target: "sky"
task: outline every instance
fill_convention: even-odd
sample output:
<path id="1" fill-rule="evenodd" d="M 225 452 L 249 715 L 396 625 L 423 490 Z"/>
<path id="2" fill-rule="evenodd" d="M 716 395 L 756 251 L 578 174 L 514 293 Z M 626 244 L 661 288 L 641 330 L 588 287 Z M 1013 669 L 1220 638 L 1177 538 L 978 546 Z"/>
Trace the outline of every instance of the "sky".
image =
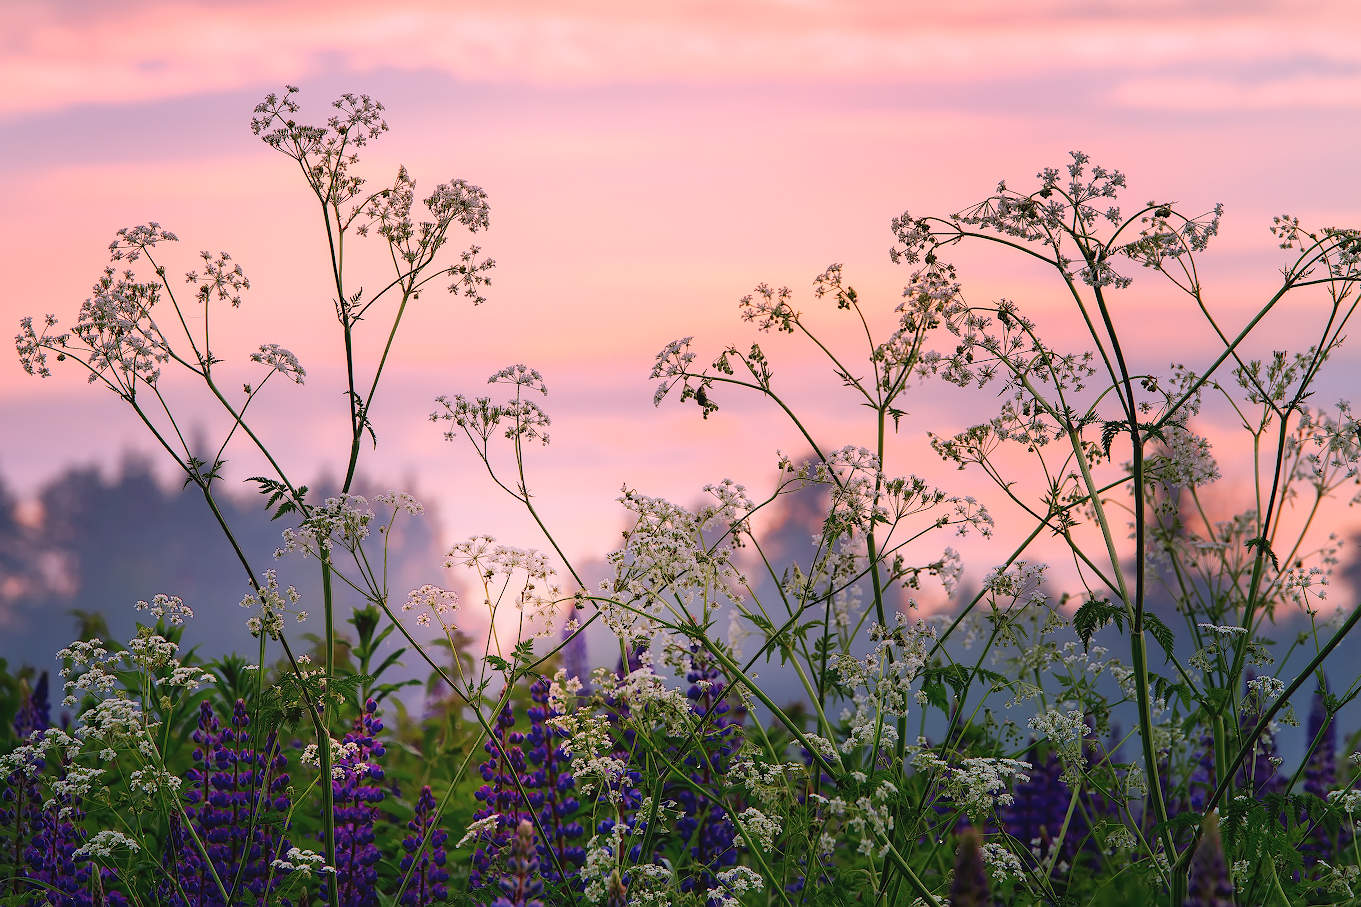
<path id="1" fill-rule="evenodd" d="M 0 222 L 0 323 L 50 311 L 69 322 L 107 261 L 107 246 L 117 228 L 157 220 L 182 238 L 169 269 L 194 268 L 198 249 L 229 250 L 253 282 L 242 309 L 222 315 L 219 353 L 235 364 L 263 342 L 293 349 L 310 372 L 302 388 L 277 384 L 255 406 L 257 425 L 296 476 L 335 475 L 344 469 L 346 412 L 327 282 L 328 256 L 315 202 L 291 164 L 250 134 L 250 111 L 266 93 L 297 84 L 303 119 L 320 120 L 341 91 L 364 92 L 385 103 L 390 132 L 369 148 L 358 170 L 379 186 L 405 164 L 422 190 L 458 177 L 487 189 L 492 228 L 477 240 L 499 262 L 484 306 L 436 294 L 421 299 L 404 324 L 374 414 L 380 444 L 362 460 L 370 481 L 414 490 L 438 509 L 441 531 L 451 541 L 487 531 L 508 544 L 545 547 L 531 521 L 492 486 L 469 448 L 445 443 L 428 419 L 436 394 L 484 394 L 487 375 L 512 362 L 539 368 L 548 383 L 553 444 L 529 454 L 529 482 L 541 511 L 572 557 L 597 558 L 618 538 L 620 485 L 690 503 L 704 484 L 730 477 L 759 492 L 771 487 L 777 449 L 801 456 L 799 435 L 767 402 L 729 398 L 708 421 L 670 402 L 654 409 L 648 373 L 658 349 L 691 334 L 703 359 L 754 339 L 735 302 L 760 281 L 796 288 L 798 307 L 811 311 L 810 280 L 838 261 L 882 325 L 889 323 L 907 271 L 887 260 L 894 215 L 954 212 L 986 196 L 1003 177 L 1018 188 L 1077 148 L 1129 175 L 1126 205 L 1171 198 L 1194 213 L 1225 203 L 1225 222 L 1202 267 L 1211 305 L 1235 328 L 1275 289 L 1282 258 L 1266 228 L 1285 211 L 1316 225 L 1360 225 L 1361 11 L 1351 2 L 969 2 L 953 3 L 747 2 L 257 3 L 7 1 L 0 53 L 0 192 L 8 213 Z M 116 467 L 125 450 L 151 450 L 143 431 L 117 401 L 68 369 L 42 382 L 0 356 L 0 476 L 20 498 L 74 463 Z M 1148 276 L 1135 281 L 1115 311 L 1134 360 L 1149 371 L 1212 358 L 1211 334 L 1184 299 Z M 872 426 L 805 343 L 764 337 L 779 383 L 827 446 L 873 443 Z M 995 250 L 963 250 L 957 257 L 971 299 L 1014 298 L 1059 345 L 1084 346 L 1055 279 Z M 927 385 L 913 390 L 903 434 L 890 442 L 889 472 L 918 472 L 961 494 L 979 483 L 932 458 L 923 432 L 951 434 L 987 417 L 986 401 Z M 1291 298 L 1266 324 L 1254 353 L 1306 347 L 1320 300 Z M 1225 479 L 1216 492 L 1227 511 L 1246 490 L 1242 451 L 1229 455 L 1232 424 L 1208 419 L 1201 429 L 1224 450 Z M 211 438 L 225 425 L 190 387 L 166 386 L 192 428 Z M 1344 350 L 1324 375 L 1320 400 L 1345 396 L 1361 376 L 1361 358 Z M 997 541 L 964 550 L 989 566 L 1031 527 L 1001 508 Z M 387 274 L 371 251 L 358 253 L 353 285 L 378 286 Z M 251 476 L 259 466 L 245 450 L 229 453 L 228 478 Z M 827 337 L 852 349 L 856 337 L 826 311 Z M 1340 511 L 1325 517 L 1346 534 L 1356 518 Z M 361 362 L 376 352 L 371 336 L 360 343 Z"/>

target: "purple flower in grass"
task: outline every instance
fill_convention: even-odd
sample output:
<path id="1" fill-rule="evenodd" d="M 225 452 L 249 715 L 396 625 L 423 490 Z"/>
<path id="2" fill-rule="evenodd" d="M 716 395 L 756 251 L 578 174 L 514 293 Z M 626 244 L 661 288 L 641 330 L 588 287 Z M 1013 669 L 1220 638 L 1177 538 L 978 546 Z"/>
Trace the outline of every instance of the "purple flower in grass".
<path id="1" fill-rule="evenodd" d="M 1311 746 L 1318 740 L 1304 766 L 1304 792 L 1325 801 L 1329 792 L 1337 787 L 1337 734 L 1336 725 L 1328 714 L 1324 698 L 1327 688 L 1325 679 L 1315 690 L 1306 727 L 1306 745 Z M 1308 812 L 1303 810 L 1301 820 L 1309 829 L 1300 847 L 1306 866 L 1312 866 L 1321 859 L 1331 860 L 1331 855 L 1339 852 L 1350 843 L 1348 824 L 1344 822 L 1341 829 L 1335 832 L 1325 823 L 1310 819 Z"/>
<path id="2" fill-rule="evenodd" d="M 533 705 L 527 710 L 532 725 L 524 741 L 528 749 L 525 757 L 532 767 L 525 780 L 530 805 L 547 840 L 537 844 L 544 880 L 559 881 L 562 872 L 570 874 L 584 863 L 585 851 L 579 842 L 584 835 L 584 827 L 573 816 L 579 811 L 579 802 L 574 793 L 576 784 L 570 770 L 570 759 L 561 746 L 567 732 L 548 723 L 559 714 L 549 703 L 550 682 L 540 677 L 530 688 Z"/>
<path id="3" fill-rule="evenodd" d="M 436 817 L 436 802 L 429 785 L 423 787 L 417 799 L 415 817 L 407 823 L 410 834 L 403 839 L 405 854 L 399 867 L 404 876 L 409 872 L 411 877 L 400 902 L 406 905 L 422 905 L 445 900 L 449 897 L 444 884 L 450 877 L 445 868 L 447 857 L 445 848 L 447 833 L 443 828 L 433 827 Z"/>
<path id="4" fill-rule="evenodd" d="M 21 742 L 26 740 L 33 731 L 41 731 L 51 726 L 49 691 L 49 675 L 45 670 L 40 675 L 34 687 L 29 690 L 25 681 L 22 688 L 23 692 L 22 701 L 13 721 L 13 729 Z"/>
<path id="5" fill-rule="evenodd" d="M 1027 782 L 1019 783 L 1015 786 L 1012 803 L 998 813 L 1002 829 L 1015 838 L 1040 860 L 1047 860 L 1064 822 L 1070 798 L 1067 786 L 1061 782 L 1062 765 L 1052 748 L 1045 749 L 1042 757 L 1040 745 L 1033 743 L 1023 758 L 1032 765 Z"/>
<path id="6" fill-rule="evenodd" d="M 1190 863 L 1188 893 L 1182 907 L 1234 907 L 1233 888 L 1228 873 L 1219 833 L 1217 814 L 1211 813 L 1205 820 L 1204 832 Z"/>
<path id="7" fill-rule="evenodd" d="M 387 797 L 382 785 L 385 773 L 377 761 L 385 754 L 385 746 L 377 739 L 384 726 L 377 716 L 377 703 L 370 698 L 341 743 L 346 751 L 335 763 L 336 776 L 332 782 L 335 821 L 336 865 L 335 882 L 338 888 L 338 898 L 343 907 L 375 907 L 379 902 L 377 893 L 378 865 L 382 856 L 374 838 L 380 803 Z M 323 880 L 322 889 L 325 894 L 330 880 Z"/>
<path id="8" fill-rule="evenodd" d="M 725 697 L 726 683 L 717 668 L 699 657 L 697 647 L 692 647 L 687 694 L 692 710 L 699 719 L 699 738 L 681 755 L 692 780 L 704 792 L 721 788 L 733 754 L 740 742 L 740 728 L 730 715 L 730 706 Z M 709 889 L 716 884 L 714 873 L 734 865 L 737 860 L 737 830 L 724 807 L 687 785 L 674 785 L 667 794 L 682 810 L 676 824 L 677 833 L 688 842 L 688 852 L 699 868 L 682 879 L 682 890 Z"/>
<path id="9" fill-rule="evenodd" d="M 186 812 L 211 864 L 177 822 L 172 825 L 169 853 L 177 861 L 173 868 L 191 907 L 207 907 L 225 904 L 217 881 L 229 892 L 231 904 L 263 904 L 270 900 L 274 884 L 270 864 L 279 851 L 289 845 L 277 838 L 276 829 L 289 809 L 287 762 L 273 733 L 267 736 L 258 750 L 252 746 L 249 715 L 244 700 L 236 701 L 230 725 L 222 728 L 209 702 L 201 702 L 198 726 L 193 734 L 195 766 L 186 773 Z M 183 904 L 180 894 L 172 890 L 163 893 L 166 903 Z"/>
<path id="10" fill-rule="evenodd" d="M 0 827 L 7 829 L 4 854 L 0 864 L 7 870 L 4 874 L 9 880 L 2 890 L 13 896 L 28 886 L 22 881 L 24 856 L 32 837 L 38 828 L 44 800 L 38 780 L 46 765 L 46 760 L 34 750 L 30 757 L 24 758 L 24 766 L 8 774 L 0 791 Z M 13 726 L 22 746 L 32 733 L 48 728 L 47 674 L 43 672 L 35 688 L 29 690 L 25 682 L 23 699 L 13 722 Z"/>
<path id="11" fill-rule="evenodd" d="M 474 822 L 494 815 L 498 817 L 494 828 L 480 835 L 473 857 L 470 885 L 474 889 L 495 883 L 497 876 L 495 864 L 516 833 L 520 820 L 529 818 L 521 790 L 530 774 L 522 747 L 525 735 L 514 730 L 516 717 L 507 702 L 493 724 L 491 737 L 483 744 L 488 756 L 480 768 L 484 783 L 474 795 L 482 805 L 473 814 Z"/>
<path id="12" fill-rule="evenodd" d="M 536 835 L 533 825 L 528 819 L 521 819 L 510 842 L 506 863 L 506 872 L 497 885 L 502 893 L 489 907 L 544 907 L 544 903 L 539 897 L 543 889 L 538 852 L 535 841 Z"/>
<path id="13" fill-rule="evenodd" d="M 954 874 L 950 892 L 950 907 L 993 907 L 994 902 L 986 873 L 979 834 L 975 829 L 969 828 L 960 834 L 956 855 Z"/>

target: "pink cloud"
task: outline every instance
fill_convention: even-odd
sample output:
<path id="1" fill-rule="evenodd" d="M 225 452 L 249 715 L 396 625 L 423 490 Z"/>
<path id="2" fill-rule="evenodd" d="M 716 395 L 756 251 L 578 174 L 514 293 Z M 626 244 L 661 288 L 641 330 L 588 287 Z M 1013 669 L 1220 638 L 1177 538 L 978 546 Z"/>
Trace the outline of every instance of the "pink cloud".
<path id="1" fill-rule="evenodd" d="M 649 4 L 619 3 L 508 3 L 477 12 L 442 3 L 377 6 L 368 3 L 240 4 L 230 8 L 158 2 L 119 6 L 116 16 L 97 4 L 34 5 L 10 12 L 10 34 L 0 66 L 0 81 L 25 88 L 0 97 L 0 114 L 57 109 L 75 104 L 141 101 L 305 80 L 327 66 L 440 72 L 461 80 L 561 85 L 606 83 L 847 80 L 968 79 L 1068 70 L 1151 72 L 1187 65 L 1278 63 L 1300 58 L 1355 63 L 1353 49 L 1320 32 L 1315 22 L 1357 20 L 1356 6 L 1336 1 L 1303 17 L 1290 15 L 1288 3 L 1189 11 L 1186 4 L 1077 5 L 1060 2 L 1030 4 L 1019 22 L 1012 4 L 989 3 L 962 8 L 804 2 Z"/>

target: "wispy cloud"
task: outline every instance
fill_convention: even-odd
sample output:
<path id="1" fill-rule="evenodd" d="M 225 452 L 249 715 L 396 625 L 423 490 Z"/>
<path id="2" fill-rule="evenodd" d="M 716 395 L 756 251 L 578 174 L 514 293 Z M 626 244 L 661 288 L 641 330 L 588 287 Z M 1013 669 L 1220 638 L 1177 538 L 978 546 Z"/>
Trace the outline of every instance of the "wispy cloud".
<path id="1" fill-rule="evenodd" d="M 6 12 L 9 37 L 0 40 L 0 81 L 24 88 L 0 95 L 0 115 L 100 104 L 182 97 L 307 78 L 324 69 L 435 71 L 463 80 L 563 85 L 600 83 L 923 79 L 950 82 L 1069 70 L 1146 73 L 1114 96 L 1118 102 L 1140 105 L 1156 95 L 1168 68 L 1215 65 L 1258 66 L 1302 59 L 1355 63 L 1356 49 L 1316 23 L 1361 20 L 1357 6 L 1335 2 L 1313 7 L 1308 18 L 1291 15 L 1288 4 L 1085 3 L 1049 2 L 1029 4 L 1020 22 L 1012 4 L 988 2 L 947 9 L 880 3 L 791 2 L 644 4 L 616 2 L 508 3 L 477 11 L 442 2 L 379 6 L 359 2 L 215 5 L 156 2 L 126 4 L 28 4 Z"/>

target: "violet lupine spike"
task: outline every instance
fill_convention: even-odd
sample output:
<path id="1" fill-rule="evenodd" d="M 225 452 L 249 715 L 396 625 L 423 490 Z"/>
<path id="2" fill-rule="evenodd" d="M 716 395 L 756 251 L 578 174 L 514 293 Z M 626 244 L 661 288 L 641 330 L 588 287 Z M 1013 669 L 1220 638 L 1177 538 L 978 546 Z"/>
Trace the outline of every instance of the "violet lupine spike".
<path id="1" fill-rule="evenodd" d="M 687 695 L 692 710 L 702 721 L 700 746 L 704 756 L 696 756 L 693 751 L 684 754 L 684 763 L 690 770 L 691 779 L 705 791 L 721 788 L 733 754 L 739 742 L 739 728 L 729 715 L 730 707 L 725 697 L 726 686 L 720 673 L 714 666 L 697 658 L 696 647 L 692 649 Z M 723 806 L 707 798 L 699 798 L 691 787 L 678 785 L 667 793 L 681 808 L 682 814 L 677 820 L 676 829 L 681 838 L 688 843 L 689 854 L 699 867 L 698 871 L 689 873 L 682 881 L 682 890 L 687 892 L 699 888 L 710 889 L 716 884 L 714 873 L 735 865 L 737 858 L 737 830 Z"/>
<path id="2" fill-rule="evenodd" d="M 289 810 L 287 762 L 271 732 L 260 751 L 251 746 L 250 719 L 244 700 L 236 700 L 230 726 L 222 727 L 208 702 L 201 703 L 198 726 L 193 735 L 195 767 L 186 772 L 186 812 L 211 861 L 211 868 L 184 830 L 172 827 L 172 837 L 177 837 L 176 868 L 181 885 L 192 907 L 213 907 L 224 903 L 213 872 L 228 890 L 233 904 L 268 902 L 276 880 L 269 866 L 277 851 L 288 843 L 276 841 L 275 827 Z M 169 904 L 183 903 L 177 893 L 166 897 Z"/>
<path id="3" fill-rule="evenodd" d="M 616 869 L 611 875 L 607 885 L 606 907 L 628 907 L 627 896 L 627 887 Z"/>
<path id="4" fill-rule="evenodd" d="M 1190 863 L 1188 893 L 1182 907 L 1234 907 L 1233 894 L 1234 889 L 1229 876 L 1220 838 L 1217 815 L 1212 813 L 1206 817 L 1204 832 Z"/>
<path id="5" fill-rule="evenodd" d="M 0 826 L 10 829 L 3 859 L 0 863 L 6 870 L 4 874 L 10 881 L 6 887 L 9 894 L 15 895 L 25 886 L 22 882 L 24 855 L 38 823 L 44 800 L 38 780 L 46 764 L 40 755 L 34 754 L 26 768 L 12 772 L 4 780 L 3 791 L 0 795 Z M 45 671 L 32 691 L 24 683 L 22 703 L 13 721 L 13 728 L 22 746 L 35 731 L 45 730 L 49 725 L 49 708 L 47 700 L 47 674 Z"/>
<path id="6" fill-rule="evenodd" d="M 335 882 L 338 888 L 338 898 L 343 907 L 375 907 L 379 903 L 377 891 L 378 867 L 382 855 L 375 842 L 375 826 L 380 804 L 387 796 L 381 785 L 385 773 L 377 761 L 387 752 L 378 737 L 384 726 L 377 716 L 377 703 L 370 698 L 341 743 L 351 750 L 336 762 L 337 776 L 332 782 L 335 823 L 336 861 Z M 322 889 L 326 897 L 329 880 L 323 880 Z"/>
<path id="7" fill-rule="evenodd" d="M 527 819 L 521 819 L 509 844 L 505 875 L 499 880 L 500 896 L 490 903 L 490 907 L 544 907 L 544 902 L 540 899 L 543 889 L 538 852 L 535 841 L 536 835 L 532 822 Z"/>
<path id="8" fill-rule="evenodd" d="M 1187 783 L 1186 803 L 1190 811 L 1200 813 L 1208 802 L 1216 787 L 1215 757 L 1213 736 L 1207 731 L 1203 731 L 1199 740 L 1198 756 Z"/>
<path id="9" fill-rule="evenodd" d="M 1322 800 L 1337 786 L 1337 734 L 1336 725 L 1328 714 L 1324 698 L 1327 688 L 1326 679 L 1315 690 L 1306 727 L 1306 745 L 1312 745 L 1315 739 L 1319 739 L 1319 744 L 1311 753 L 1304 767 L 1304 792 Z M 1306 810 L 1301 816 L 1301 821 L 1312 826 L 1300 847 L 1305 865 L 1312 866 L 1322 859 L 1328 859 L 1350 843 L 1347 823 L 1335 834 L 1325 823 L 1311 821 Z"/>
<path id="10" fill-rule="evenodd" d="M 45 670 L 40 675 L 34 687 L 29 691 L 25 682 L 21 705 L 13 721 L 13 729 L 20 742 L 26 741 L 33 731 L 40 731 L 50 727 L 49 675 Z"/>
<path id="11" fill-rule="evenodd" d="M 538 819 L 538 824 L 549 840 L 537 843 L 544 878 L 549 881 L 560 880 L 559 868 L 570 875 L 585 861 L 585 850 L 579 842 L 584 836 L 584 827 L 573 816 L 579 811 L 579 802 L 574 793 L 576 784 L 570 769 L 570 758 L 561 746 L 568 733 L 548 723 L 559 714 L 549 704 L 550 681 L 541 677 L 531 686 L 530 694 L 533 705 L 527 710 L 532 725 L 524 740 L 528 750 L 526 757 L 532 768 L 525 780 L 530 805 Z"/>
<path id="12" fill-rule="evenodd" d="M 59 814 L 60 802 L 52 808 L 41 810 L 29 847 L 25 853 L 26 877 L 40 884 L 46 898 L 53 899 L 62 907 L 93 907 L 100 903 L 123 903 L 120 896 L 113 898 L 107 896 L 98 900 L 91 893 L 91 864 L 86 861 L 76 862 L 73 853 L 84 841 L 84 836 L 76 826 L 83 816 L 78 809 L 64 818 Z M 108 879 L 109 873 L 101 872 L 101 878 Z"/>
<path id="13" fill-rule="evenodd" d="M 970 827 L 960 834 L 950 894 L 950 907 L 993 907 L 994 901 L 986 873 L 979 833 Z"/>
<path id="14" fill-rule="evenodd" d="M 999 817 L 1003 829 L 1015 838 L 1040 861 L 1048 859 L 1052 847 L 1066 816 L 1070 795 L 1061 778 L 1062 766 L 1053 748 L 1047 748 L 1042 759 L 1040 745 L 1033 742 L 1023 758 L 1032 765 L 1027 782 L 1017 784 L 1014 789 L 1013 802 L 1002 810 Z"/>
<path id="15" fill-rule="evenodd" d="M 407 905 L 422 905 L 447 900 L 448 894 L 445 884 L 450 876 L 445 868 L 447 857 L 446 850 L 447 832 L 441 828 L 432 826 L 436 819 L 436 802 L 429 785 L 423 787 L 417 799 L 415 816 L 407 825 L 410 834 L 403 839 L 405 854 L 399 867 L 404 876 L 410 870 L 411 878 L 400 903 Z"/>
<path id="16" fill-rule="evenodd" d="M 528 818 L 525 802 L 519 791 L 529 774 L 521 744 L 525 735 L 514 730 L 515 716 L 507 702 L 493 724 L 493 734 L 483 745 L 489 757 L 480 767 L 484 783 L 474 795 L 482 804 L 473 814 L 474 822 L 494 815 L 498 816 L 495 828 L 479 835 L 469 882 L 471 888 L 480 888 L 494 883 L 496 877 L 495 862 L 511 841 L 521 819 Z"/>

